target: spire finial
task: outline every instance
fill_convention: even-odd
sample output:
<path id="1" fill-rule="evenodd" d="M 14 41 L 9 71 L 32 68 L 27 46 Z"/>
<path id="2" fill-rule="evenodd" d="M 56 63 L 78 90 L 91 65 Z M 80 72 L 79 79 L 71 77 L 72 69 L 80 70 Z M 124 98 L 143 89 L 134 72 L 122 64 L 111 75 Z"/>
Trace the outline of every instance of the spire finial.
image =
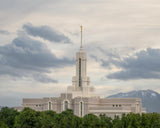
<path id="1" fill-rule="evenodd" d="M 81 27 L 81 44 L 80 48 L 82 48 L 82 26 L 83 28 L 82 24 L 80 27 Z"/>

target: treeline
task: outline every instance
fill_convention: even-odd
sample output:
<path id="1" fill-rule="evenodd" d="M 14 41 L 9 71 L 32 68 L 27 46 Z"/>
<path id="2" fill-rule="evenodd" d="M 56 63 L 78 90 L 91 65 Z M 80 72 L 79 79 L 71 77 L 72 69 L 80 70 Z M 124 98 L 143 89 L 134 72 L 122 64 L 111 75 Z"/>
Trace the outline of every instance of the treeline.
<path id="1" fill-rule="evenodd" d="M 29 108 L 25 108 L 22 112 L 18 112 L 12 108 L 10 108 L 4 107 L 0 112 L 0 128 L 160 128 L 160 114 L 156 113 L 150 113 L 139 115 L 141 114 L 135 114 L 131 113 L 127 115 L 123 114 L 121 119 L 117 116 L 113 119 L 104 115 L 101 115 L 98 117 L 92 114 L 89 114 L 81 118 L 74 115 L 72 110 L 67 110 L 59 114 L 53 111 L 45 111 L 41 112 L 33 110 Z"/>

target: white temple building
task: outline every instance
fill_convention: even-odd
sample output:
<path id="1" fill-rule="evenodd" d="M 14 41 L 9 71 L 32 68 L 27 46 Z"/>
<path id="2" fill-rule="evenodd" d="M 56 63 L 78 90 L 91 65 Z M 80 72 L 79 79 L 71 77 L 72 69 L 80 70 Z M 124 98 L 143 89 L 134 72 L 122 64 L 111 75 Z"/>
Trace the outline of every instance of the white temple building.
<path id="1" fill-rule="evenodd" d="M 72 79 L 72 85 L 68 87 L 66 93 L 61 93 L 59 97 L 48 97 L 37 99 L 32 99 L 24 98 L 23 101 L 22 107 L 14 107 L 19 111 L 23 110 L 24 107 L 29 107 L 37 111 L 41 111 L 52 110 L 58 112 L 56 113 L 61 113 L 61 112 L 66 110 L 67 109 L 72 109 L 75 115 L 82 117 L 87 114 L 92 113 L 96 115 L 105 114 L 108 116 L 113 118 L 115 115 L 119 115 L 121 117 L 122 113 L 131 113 L 129 112 L 138 113 L 145 113 L 145 108 L 142 108 L 142 106 L 141 99 L 133 98 L 111 98 L 113 99 L 106 98 L 102 98 L 98 95 L 96 95 L 94 91 L 94 87 L 90 85 L 90 79 L 87 75 L 87 60 L 86 53 L 83 49 L 82 44 L 82 26 L 81 29 L 81 45 L 80 49 L 76 54 L 76 74 Z"/>

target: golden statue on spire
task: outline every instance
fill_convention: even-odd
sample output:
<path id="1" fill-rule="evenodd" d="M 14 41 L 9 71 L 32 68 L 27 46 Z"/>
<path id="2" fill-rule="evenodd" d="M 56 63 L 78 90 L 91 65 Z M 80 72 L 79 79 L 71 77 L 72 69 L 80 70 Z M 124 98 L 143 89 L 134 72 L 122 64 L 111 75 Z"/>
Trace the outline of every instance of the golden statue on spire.
<path id="1" fill-rule="evenodd" d="M 81 26 L 81 31 L 82 33 L 82 28 L 83 26 L 81 24 L 80 28 Z"/>

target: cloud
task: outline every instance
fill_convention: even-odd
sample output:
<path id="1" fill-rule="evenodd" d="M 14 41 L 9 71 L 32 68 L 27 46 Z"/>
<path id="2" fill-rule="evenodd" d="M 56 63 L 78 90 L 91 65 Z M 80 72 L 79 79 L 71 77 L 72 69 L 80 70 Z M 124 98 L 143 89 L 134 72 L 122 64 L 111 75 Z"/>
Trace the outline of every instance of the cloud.
<path id="1" fill-rule="evenodd" d="M 0 34 L 8 35 L 10 33 L 8 31 L 4 30 L 0 30 Z"/>
<path id="2" fill-rule="evenodd" d="M 106 50 L 98 46 L 93 49 L 95 50 L 89 49 L 89 52 L 91 52 L 89 56 L 97 62 L 101 62 L 101 66 L 104 67 L 110 68 L 110 66 L 111 66 L 114 61 L 115 63 L 115 60 L 119 60 L 120 59 L 120 55 L 118 54 L 117 49 L 108 49 Z M 96 56 L 95 54 L 96 52 Z"/>
<path id="3" fill-rule="evenodd" d="M 47 74 L 51 73 L 50 69 L 53 68 L 60 68 L 66 66 L 72 65 L 73 64 L 73 60 L 70 60 L 66 58 L 58 58 L 52 53 L 51 52 L 44 43 L 40 42 L 41 41 L 34 40 L 26 36 L 20 36 L 15 39 L 9 44 L 2 46 L 0 46 L 0 75 L 8 75 L 14 77 L 30 77 L 40 82 L 57 82 L 57 81 L 48 77 Z"/>
<path id="4" fill-rule="evenodd" d="M 98 47 L 98 50 L 103 53 L 103 54 L 108 56 L 109 57 L 116 58 L 120 58 L 120 57 L 116 50 L 118 49 L 111 49 L 107 50 L 107 51 L 100 47 Z"/>
<path id="5" fill-rule="evenodd" d="M 122 59 L 116 60 L 114 60 L 110 61 L 110 64 L 112 64 L 116 66 L 118 68 L 122 70 L 112 73 L 106 76 L 109 77 L 107 78 L 114 79 L 128 80 L 131 79 L 159 79 L 160 77 L 160 49 L 156 49 L 148 48 L 145 50 L 143 50 L 136 53 L 132 56 L 129 56 Z M 109 66 L 104 64 L 102 60 L 102 66 Z"/>
<path id="6" fill-rule="evenodd" d="M 36 37 L 40 37 L 44 39 L 45 40 L 51 41 L 57 43 L 71 43 L 71 40 L 66 36 L 62 33 L 52 29 L 51 27 L 47 26 L 37 26 L 39 27 L 34 26 L 31 24 L 25 24 L 24 23 L 23 28 L 29 35 Z"/>
<path id="7" fill-rule="evenodd" d="M 36 80 L 42 83 L 57 83 L 58 81 L 51 78 L 47 76 L 38 74 L 33 76 L 35 80 Z"/>

